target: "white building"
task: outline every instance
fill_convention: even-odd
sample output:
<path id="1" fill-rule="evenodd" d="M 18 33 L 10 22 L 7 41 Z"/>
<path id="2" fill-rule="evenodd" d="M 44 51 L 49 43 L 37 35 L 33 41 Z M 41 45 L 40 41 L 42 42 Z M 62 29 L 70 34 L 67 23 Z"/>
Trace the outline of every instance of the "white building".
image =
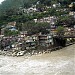
<path id="1" fill-rule="evenodd" d="M 49 16 L 51 17 L 46 17 L 39 19 L 34 19 L 35 23 L 38 22 L 46 22 L 52 24 L 54 24 L 57 20 L 58 19 L 54 16 Z"/>

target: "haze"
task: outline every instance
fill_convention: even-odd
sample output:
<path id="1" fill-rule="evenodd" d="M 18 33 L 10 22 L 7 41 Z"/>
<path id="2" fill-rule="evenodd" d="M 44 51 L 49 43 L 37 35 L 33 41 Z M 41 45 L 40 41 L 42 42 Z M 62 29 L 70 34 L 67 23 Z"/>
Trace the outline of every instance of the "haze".
<path id="1" fill-rule="evenodd" d="M 1 3 L 2 2 L 5 0 L 0 0 L 0 5 Z"/>

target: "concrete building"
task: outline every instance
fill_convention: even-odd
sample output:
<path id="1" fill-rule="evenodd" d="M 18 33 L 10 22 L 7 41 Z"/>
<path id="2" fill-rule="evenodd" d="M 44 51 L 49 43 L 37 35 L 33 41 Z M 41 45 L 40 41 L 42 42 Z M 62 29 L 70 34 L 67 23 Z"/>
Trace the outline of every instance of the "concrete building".
<path id="1" fill-rule="evenodd" d="M 57 20 L 58 19 L 54 16 L 49 16 L 51 17 L 46 17 L 39 19 L 34 19 L 35 23 L 38 22 L 42 22 L 40 23 L 45 22 L 52 24 L 54 24 Z"/>

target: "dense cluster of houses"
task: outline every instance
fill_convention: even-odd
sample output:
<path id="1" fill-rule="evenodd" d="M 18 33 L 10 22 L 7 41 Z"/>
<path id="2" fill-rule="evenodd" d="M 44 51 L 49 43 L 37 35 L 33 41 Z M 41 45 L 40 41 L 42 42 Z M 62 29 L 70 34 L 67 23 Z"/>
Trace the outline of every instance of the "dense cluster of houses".
<path id="1" fill-rule="evenodd" d="M 36 34 L 31 36 L 27 36 L 27 34 L 22 34 L 22 33 L 16 36 L 6 37 L 4 36 L 0 37 L 0 50 L 3 51 L 8 51 L 8 55 L 10 51 L 12 56 L 13 55 L 17 54 L 17 56 L 22 55 L 26 52 L 32 52 L 33 55 L 33 52 L 31 51 L 38 51 L 39 50 L 40 51 L 46 49 L 50 47 L 54 44 L 53 39 L 51 35 L 43 35 L 39 33 L 40 34 Z"/>
<path id="2" fill-rule="evenodd" d="M 6 37 L 2 35 L 5 35 L 3 33 L 4 31 L 3 30 L 7 28 L 8 29 L 12 31 L 17 31 L 16 26 L 16 22 L 9 22 L 6 26 L 1 29 L 1 33 L 0 38 L 0 40 L 1 38 L 0 43 L 3 43 L 1 44 L 3 49 L 3 47 L 7 47 L 12 48 L 13 44 L 16 46 L 15 43 L 19 42 L 17 43 L 19 44 L 23 44 L 21 43 L 26 42 L 26 44 L 24 44 L 25 48 L 23 49 L 30 49 L 27 47 L 33 47 L 34 49 L 34 46 L 38 45 L 48 47 L 52 45 L 53 45 L 54 41 L 53 43 L 53 36 L 57 36 L 57 30 L 54 24 L 56 20 L 56 17 L 52 16 L 53 17 L 46 17 L 38 21 L 38 20 L 34 22 L 46 22 L 44 21 L 48 22 L 51 21 L 52 23 L 50 27 L 52 28 L 48 31 L 50 31 L 50 34 L 46 34 L 36 33 L 38 34 L 28 36 L 28 35 L 27 31 L 25 31 L 19 32 L 21 33 L 15 36 L 12 36 L 8 37 L 10 36 Z M 64 30 L 65 34 L 64 32 L 64 36 L 74 36 L 75 34 L 75 27 L 73 28 L 69 27 L 65 27 Z M 9 46 L 10 44 L 10 47 Z"/>
<path id="3" fill-rule="evenodd" d="M 17 48 L 24 50 L 30 49 L 34 49 L 38 46 L 46 47 L 47 48 L 53 45 L 54 45 L 54 41 L 53 37 L 54 37 L 56 36 L 52 36 L 55 34 L 51 35 L 52 34 L 43 34 L 39 33 L 34 35 L 29 36 L 28 37 L 27 32 L 21 32 L 21 33 L 15 36 L 9 36 L 11 37 L 7 36 L 9 37 L 1 36 L 0 34 L 0 48 L 2 49 L 6 49 L 10 48 L 8 49 Z M 71 35 L 69 36 L 75 35 L 75 29 L 71 28 L 67 29 L 69 28 L 65 28 L 65 34 L 63 35 L 67 36 Z M 55 31 L 54 33 L 56 33 Z"/>

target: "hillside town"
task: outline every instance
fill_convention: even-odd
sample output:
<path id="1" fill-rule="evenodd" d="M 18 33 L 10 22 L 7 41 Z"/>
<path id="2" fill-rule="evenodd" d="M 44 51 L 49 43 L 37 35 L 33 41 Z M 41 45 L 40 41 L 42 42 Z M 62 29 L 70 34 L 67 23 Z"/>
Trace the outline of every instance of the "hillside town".
<path id="1" fill-rule="evenodd" d="M 75 0 L 0 0 L 0 75 L 75 75 Z"/>
<path id="2" fill-rule="evenodd" d="M 70 3 L 67 8 L 62 8 L 61 4 L 59 3 L 53 4 L 49 6 L 41 6 L 43 7 L 38 6 L 39 4 L 39 0 L 36 4 L 36 5 L 32 5 L 31 7 L 27 8 L 19 7 L 19 11 L 18 9 L 17 14 L 26 14 L 30 16 L 30 15 L 35 17 L 30 20 L 34 22 L 32 23 L 35 24 L 48 23 L 48 27 L 42 27 L 41 30 L 36 32 L 35 30 L 38 30 L 39 26 L 37 29 L 33 27 L 31 31 L 31 28 L 31 26 L 29 30 L 26 30 L 26 29 L 23 22 L 19 23 L 21 24 L 20 28 L 19 25 L 17 27 L 17 21 L 8 22 L 7 24 L 1 26 L 0 33 L 0 51 L 3 51 L 5 55 L 11 55 L 13 56 L 18 55 L 16 56 L 23 54 L 21 55 L 31 52 L 31 54 L 35 54 L 40 52 L 40 54 L 42 50 L 42 52 L 46 52 L 47 50 L 51 51 L 53 48 L 53 47 L 57 48 L 58 47 L 64 47 L 68 44 L 72 43 L 72 45 L 75 41 L 75 24 L 74 26 L 75 22 L 75 11 L 72 10 L 73 5 L 74 7 L 75 2 Z M 68 17 L 67 20 L 60 19 L 59 16 L 55 15 L 50 15 L 48 14 L 52 12 L 48 10 L 50 10 L 53 9 L 57 12 L 60 12 L 60 15 L 60 17 L 66 17 L 64 16 Z M 69 20 L 70 16 L 72 18 L 70 19 L 74 19 L 73 20 Z M 39 18 L 34 16 L 37 16 L 39 13 Z M 58 24 L 60 24 L 63 26 L 58 26 Z M 45 14 L 45 16 L 42 16 L 42 14 Z M 21 27 L 21 31 L 19 30 Z M 35 31 L 32 32 L 32 30 L 33 30 Z M 61 13 L 65 13 L 63 14 L 61 14 Z M 6 52 L 6 53 L 4 52 L 5 50 Z M 33 34 L 28 34 L 31 33 Z M 47 30 L 47 34 L 46 32 Z M 52 11 L 53 13 L 53 10 Z M 23 53 L 20 53 L 21 52 Z"/>

